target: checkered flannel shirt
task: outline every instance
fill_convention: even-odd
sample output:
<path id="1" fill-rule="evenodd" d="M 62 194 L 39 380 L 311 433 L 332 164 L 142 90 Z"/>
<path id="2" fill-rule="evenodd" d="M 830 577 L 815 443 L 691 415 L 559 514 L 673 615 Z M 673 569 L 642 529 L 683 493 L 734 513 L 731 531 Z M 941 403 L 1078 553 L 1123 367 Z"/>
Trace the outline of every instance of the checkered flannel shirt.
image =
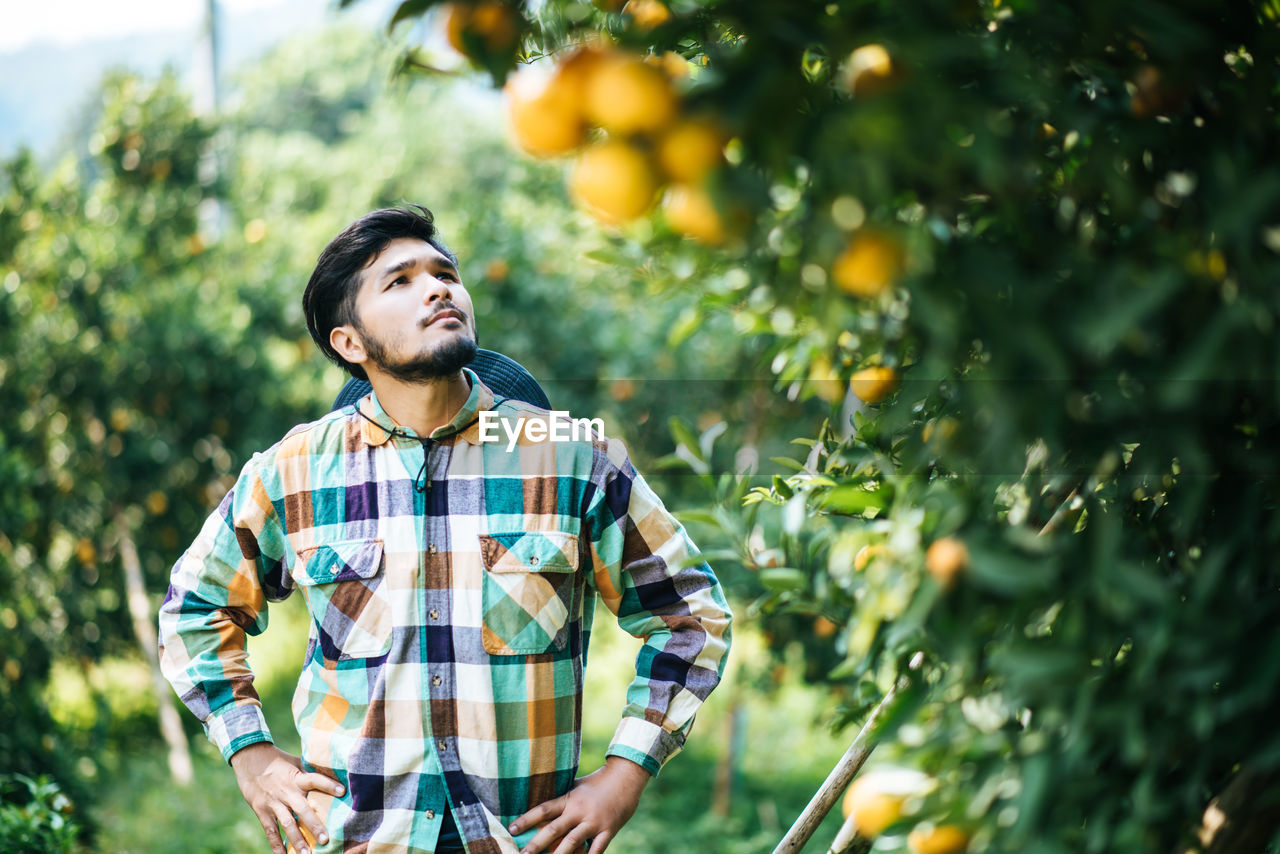
<path id="1" fill-rule="evenodd" d="M 547 418 L 547 411 L 493 395 L 469 370 L 470 397 L 451 423 L 433 431 L 428 451 L 417 437 L 401 435 L 374 395 L 290 432 L 279 444 L 254 457 L 174 569 L 160 616 L 162 670 L 226 758 L 244 746 L 271 740 L 246 658 L 245 637 L 267 628 L 267 605 L 301 588 L 312 618 L 308 648 L 292 705 L 305 767 L 333 776 L 347 787 L 341 799 L 312 791 L 306 797 L 326 824 L 330 842 L 316 852 L 433 852 L 445 810 L 451 808 L 469 853 L 515 852 L 532 838 L 535 828 L 513 838 L 505 827 L 530 808 L 569 790 L 579 762 L 584 664 L 596 595 L 616 615 L 621 628 L 644 641 L 609 754 L 635 761 L 654 774 L 682 746 L 697 710 L 718 681 L 727 655 L 731 617 L 719 584 L 678 523 L 631 465 L 623 445 L 614 439 L 531 443 L 481 442 L 477 413 L 489 409 L 506 418 Z M 426 455 L 427 486 L 414 489 Z"/>

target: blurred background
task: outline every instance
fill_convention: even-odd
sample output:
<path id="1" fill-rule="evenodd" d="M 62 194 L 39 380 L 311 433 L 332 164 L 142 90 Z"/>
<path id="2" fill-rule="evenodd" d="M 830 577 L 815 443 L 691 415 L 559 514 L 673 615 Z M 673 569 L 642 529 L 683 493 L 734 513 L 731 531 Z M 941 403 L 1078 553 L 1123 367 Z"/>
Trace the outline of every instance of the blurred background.
<path id="1" fill-rule="evenodd" d="M 1280 562 L 1280 381 L 1280 127 L 1280 3 L 925 0 L 919 3 L 771 0 L 397 0 L 221 0 L 92 4 L 60 0 L 0 14 L 0 849 L 39 852 L 268 851 L 230 771 L 154 671 L 155 616 L 171 567 L 252 453 L 326 411 L 346 377 L 320 357 L 304 328 L 299 298 L 320 249 L 370 209 L 415 201 L 433 210 L 476 304 L 481 345 L 515 357 L 539 379 L 557 408 L 604 421 L 690 531 L 725 584 L 736 612 L 734 653 L 684 752 L 662 771 L 614 851 L 771 852 L 885 692 L 899 688 L 875 727 L 876 754 L 809 846 L 845 851 L 1248 852 L 1280 850 Z M 302 603 L 272 605 L 270 630 L 248 646 L 269 723 L 285 749 L 297 748 L 288 706 L 308 629 Z M 602 761 L 638 645 L 601 614 L 592 640 L 582 771 Z"/>

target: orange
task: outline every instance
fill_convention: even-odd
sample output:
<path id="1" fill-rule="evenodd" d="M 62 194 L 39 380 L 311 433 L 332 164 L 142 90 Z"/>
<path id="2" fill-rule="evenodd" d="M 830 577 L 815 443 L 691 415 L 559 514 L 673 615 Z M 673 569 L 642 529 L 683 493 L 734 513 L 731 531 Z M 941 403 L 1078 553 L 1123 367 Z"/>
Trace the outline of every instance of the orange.
<path id="1" fill-rule="evenodd" d="M 813 630 L 815 635 L 820 638 L 825 639 L 833 637 L 837 632 L 839 627 L 835 622 L 824 616 L 818 616 L 813 623 Z"/>
<path id="2" fill-rule="evenodd" d="M 483 0 L 475 3 L 454 2 L 446 4 L 445 28 L 448 39 L 453 48 L 461 54 L 474 59 L 476 44 L 482 45 L 484 50 L 490 53 L 504 53 L 512 51 L 517 44 L 519 34 L 515 9 L 499 0 Z"/>
<path id="3" fill-rule="evenodd" d="M 667 6 L 659 0 L 629 0 L 622 8 L 623 14 L 631 17 L 635 26 L 641 29 L 652 29 L 665 23 L 672 18 L 672 14 Z"/>
<path id="4" fill-rule="evenodd" d="M 878 44 L 867 44 L 853 51 L 847 62 L 846 84 L 851 93 L 856 96 L 869 96 L 883 91 L 889 87 L 895 74 L 895 68 L 891 57 L 885 46 Z"/>
<path id="5" fill-rule="evenodd" d="M 967 849 L 970 835 L 954 825 L 939 825 L 929 828 L 917 828 L 908 835 L 908 847 L 915 854 L 959 854 Z"/>
<path id="6" fill-rule="evenodd" d="M 949 589 L 954 583 L 955 577 L 969 565 L 969 556 L 967 548 L 963 542 L 951 537 L 944 537 L 931 544 L 926 552 L 925 559 L 926 569 L 943 589 Z"/>
<path id="7" fill-rule="evenodd" d="M 858 398 L 867 403 L 877 403 L 887 398 L 896 387 L 898 382 L 897 372 L 888 367 L 876 366 L 862 369 L 854 373 L 850 382 L 851 389 Z"/>
<path id="8" fill-rule="evenodd" d="M 864 837 L 872 838 L 878 835 L 902 816 L 903 805 L 908 797 L 922 793 L 930 784 L 929 778 L 919 772 L 908 769 L 887 769 L 868 772 L 851 783 L 843 798 L 842 807 L 845 818 L 852 819 L 856 831 Z"/>
<path id="9" fill-rule="evenodd" d="M 577 148 L 585 139 L 586 127 L 574 89 L 573 81 L 560 74 L 547 74 L 544 69 L 527 67 L 512 77 L 504 88 L 506 94 L 510 126 L 516 142 L 528 153 L 541 157 L 550 157 L 564 154 Z"/>
<path id="10" fill-rule="evenodd" d="M 850 295 L 868 299 L 874 298 L 891 288 L 901 274 L 904 262 L 903 251 L 897 242 L 888 236 L 873 232 L 863 232 L 854 236 L 844 250 L 836 259 L 832 268 L 832 277 L 837 286 Z"/>
<path id="11" fill-rule="evenodd" d="M 654 171 L 645 155 L 635 147 L 621 140 L 606 140 L 584 150 L 575 166 L 570 181 L 570 192 L 575 201 L 606 223 L 621 224 L 639 217 L 648 211 L 652 205 L 658 188 L 658 181 Z"/>
<path id="12" fill-rule="evenodd" d="M 722 243 L 725 236 L 723 222 L 709 194 L 702 187 L 686 184 L 672 184 L 664 197 L 663 209 L 668 223 L 674 230 L 691 237 L 703 243 L 712 245 Z"/>
<path id="13" fill-rule="evenodd" d="M 658 143 L 657 150 L 658 162 L 666 175 L 673 181 L 693 183 L 699 181 L 720 165 L 723 158 L 724 136 L 717 124 L 708 118 L 691 118 L 678 121 L 665 131 Z"/>
<path id="14" fill-rule="evenodd" d="M 586 86 L 585 112 L 592 121 L 609 132 L 618 134 L 655 133 L 667 127 L 677 115 L 677 98 L 669 79 L 662 71 L 634 55 L 620 54 L 603 59 L 592 71 Z"/>
<path id="15" fill-rule="evenodd" d="M 75 554 L 78 561 L 82 564 L 87 566 L 91 565 L 95 562 L 97 554 L 96 548 L 92 542 L 86 538 L 81 538 L 76 542 L 75 549 Z"/>
<path id="16" fill-rule="evenodd" d="M 662 70 L 673 79 L 688 77 L 690 73 L 690 62 L 675 51 L 666 51 L 660 55 L 650 55 L 645 58 L 646 62 Z"/>

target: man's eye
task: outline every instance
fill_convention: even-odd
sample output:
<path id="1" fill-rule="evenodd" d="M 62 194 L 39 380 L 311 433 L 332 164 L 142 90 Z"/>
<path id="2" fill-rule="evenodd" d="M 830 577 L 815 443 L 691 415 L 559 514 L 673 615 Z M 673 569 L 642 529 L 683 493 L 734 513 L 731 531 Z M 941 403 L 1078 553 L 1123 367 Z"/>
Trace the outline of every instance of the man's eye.
<path id="1" fill-rule="evenodd" d="M 392 283 L 393 285 L 407 283 L 408 281 L 407 277 L 403 276 L 398 276 Z"/>

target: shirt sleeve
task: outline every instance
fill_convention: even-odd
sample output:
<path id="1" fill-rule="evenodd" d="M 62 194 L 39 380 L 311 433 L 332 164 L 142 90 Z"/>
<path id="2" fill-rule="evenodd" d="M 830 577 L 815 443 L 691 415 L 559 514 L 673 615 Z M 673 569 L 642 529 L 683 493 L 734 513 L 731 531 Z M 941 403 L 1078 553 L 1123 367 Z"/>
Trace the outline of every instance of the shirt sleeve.
<path id="1" fill-rule="evenodd" d="M 656 775 L 664 763 L 682 748 L 697 711 L 721 678 L 728 653 L 732 617 L 720 585 L 711 568 L 703 561 L 682 527 L 631 464 L 621 441 L 609 438 L 596 493 L 587 510 L 593 562 L 592 585 L 626 632 L 644 641 L 636 660 L 636 674 L 628 689 L 625 711 L 607 753 L 629 759 Z"/>
<path id="2" fill-rule="evenodd" d="M 189 710 L 200 719 L 208 736 L 227 760 L 238 750 L 255 742 L 272 742 L 247 660 L 246 635 L 259 635 L 267 626 L 266 599 L 282 600 L 292 589 L 282 563 L 284 532 L 255 465 L 256 459 L 249 464 L 214 513 L 208 517 L 195 541 L 173 567 L 169 588 L 159 614 L 160 663 L 162 671 Z"/>

